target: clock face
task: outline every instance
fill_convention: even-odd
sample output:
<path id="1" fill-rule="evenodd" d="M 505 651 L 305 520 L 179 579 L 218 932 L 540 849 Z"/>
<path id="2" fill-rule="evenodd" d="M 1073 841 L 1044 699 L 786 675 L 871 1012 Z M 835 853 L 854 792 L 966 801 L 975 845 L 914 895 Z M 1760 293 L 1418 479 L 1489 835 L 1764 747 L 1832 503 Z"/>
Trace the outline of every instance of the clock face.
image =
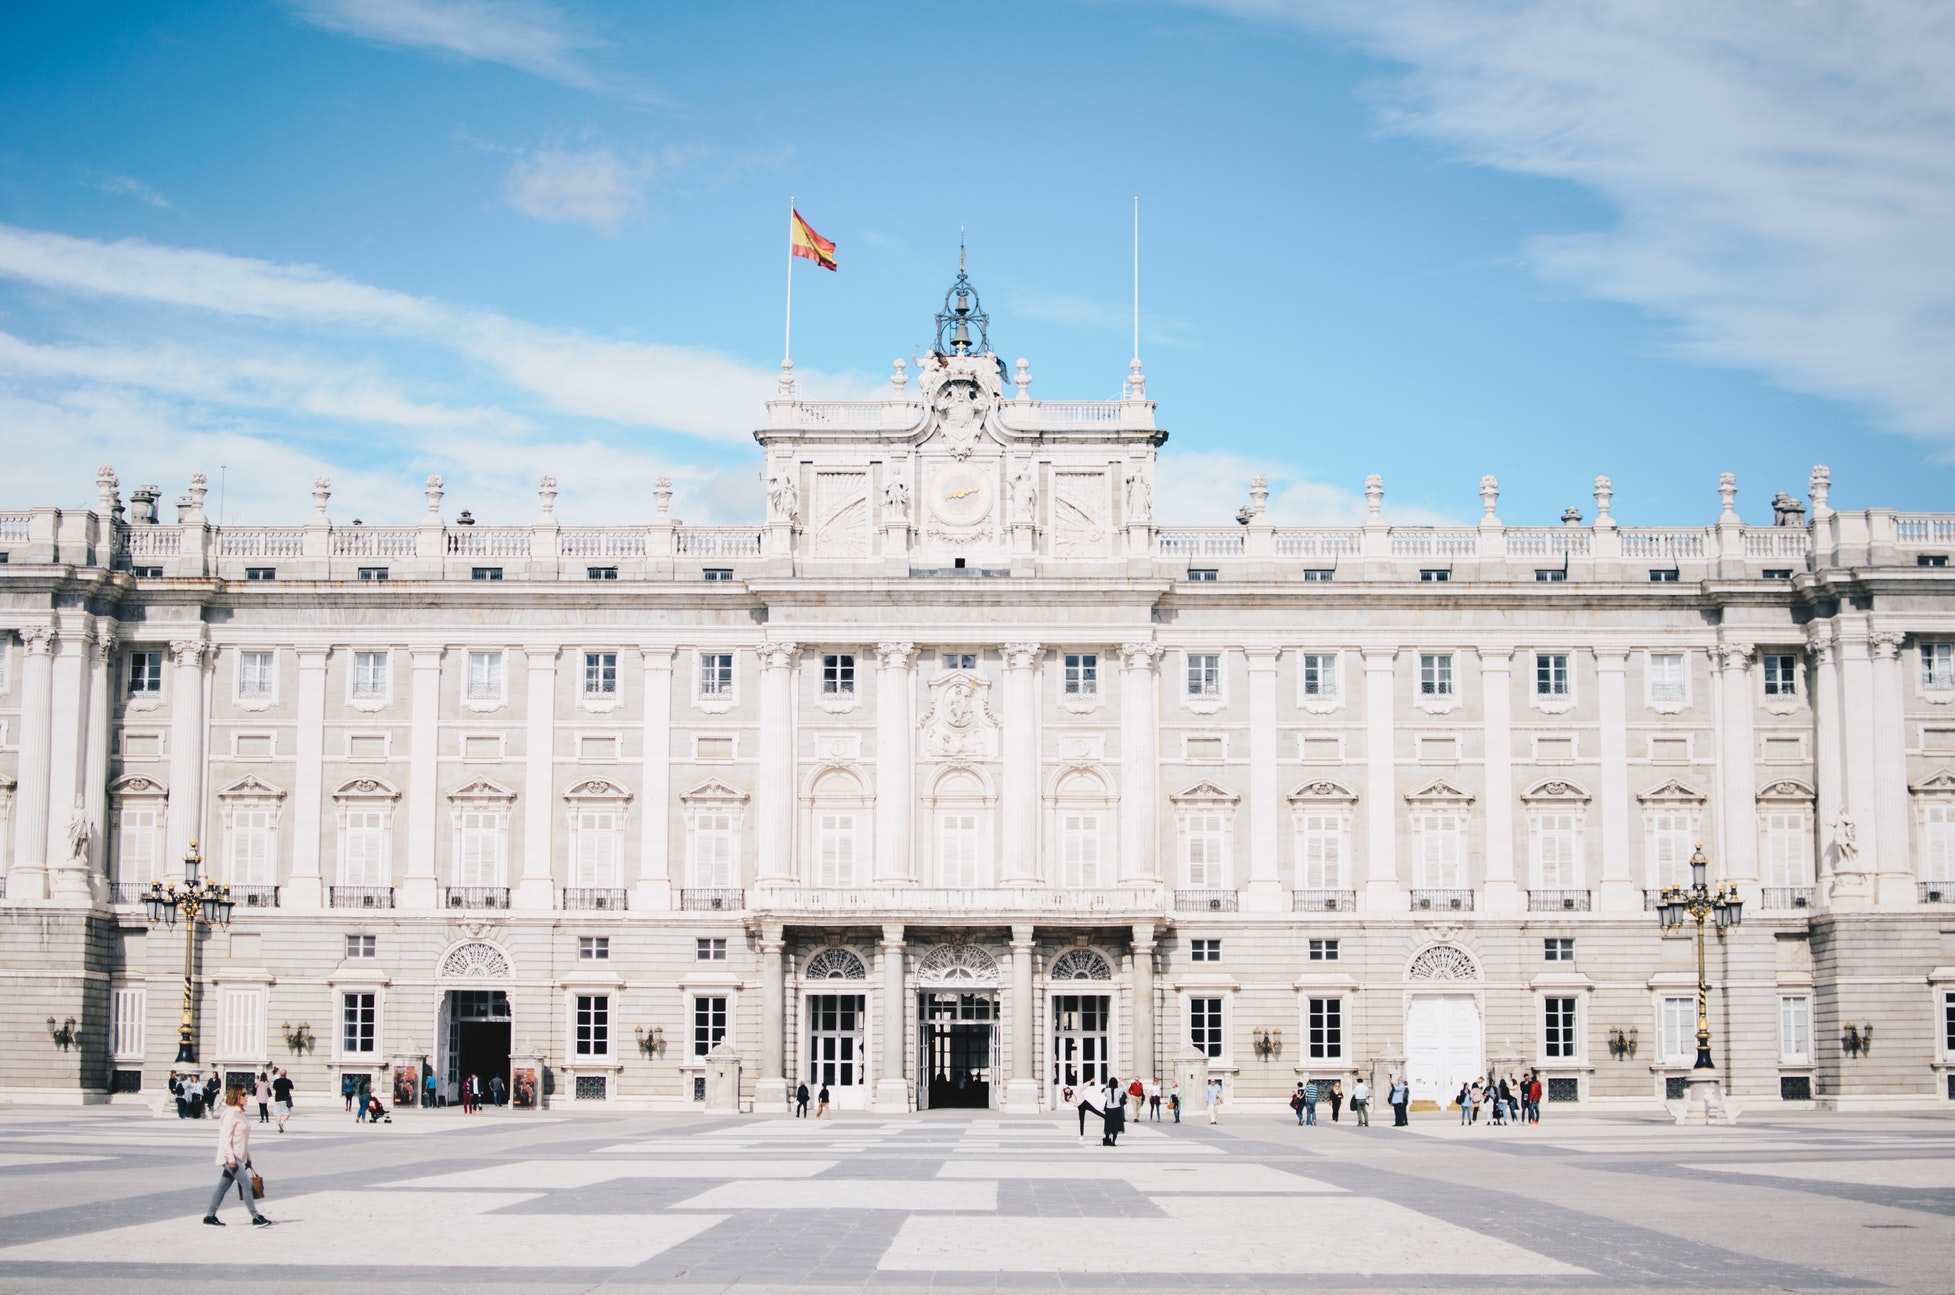
<path id="1" fill-rule="evenodd" d="M 931 490 L 931 503 L 933 511 L 940 520 L 949 525 L 966 526 L 980 522 L 988 516 L 992 503 L 992 487 L 989 475 L 975 465 L 959 464 L 936 473 Z"/>

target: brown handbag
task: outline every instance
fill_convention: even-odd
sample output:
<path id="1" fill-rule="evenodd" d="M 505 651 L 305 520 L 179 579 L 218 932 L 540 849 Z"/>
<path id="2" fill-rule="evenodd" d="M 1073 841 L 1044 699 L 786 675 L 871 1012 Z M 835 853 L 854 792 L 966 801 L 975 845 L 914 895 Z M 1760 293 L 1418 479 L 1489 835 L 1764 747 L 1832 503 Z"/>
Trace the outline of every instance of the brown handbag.
<path id="1" fill-rule="evenodd" d="M 248 1160 L 245 1167 L 250 1170 L 249 1179 L 253 1199 L 262 1199 L 265 1194 L 264 1181 Z"/>

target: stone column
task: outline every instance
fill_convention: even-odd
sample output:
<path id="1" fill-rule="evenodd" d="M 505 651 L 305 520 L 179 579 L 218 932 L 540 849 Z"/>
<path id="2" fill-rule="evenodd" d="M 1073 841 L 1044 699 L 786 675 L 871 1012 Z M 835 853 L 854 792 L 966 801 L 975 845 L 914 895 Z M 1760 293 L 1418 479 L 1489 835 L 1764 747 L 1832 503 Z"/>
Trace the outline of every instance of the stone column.
<path id="1" fill-rule="evenodd" d="M 182 878 L 184 858 L 192 841 L 199 841 L 204 856 L 212 853 L 202 839 L 205 766 L 203 662 L 208 646 L 199 639 L 174 640 L 169 646 L 175 668 L 172 680 L 167 842 L 169 856 L 163 861 L 165 877 Z"/>
<path id="2" fill-rule="evenodd" d="M 1153 965 L 1155 938 L 1154 923 L 1135 923 L 1132 929 L 1133 1073 L 1142 1079 L 1159 1078 L 1155 1036 Z"/>
<path id="3" fill-rule="evenodd" d="M 1596 897 L 1596 910 L 1625 913 L 1641 911 L 1641 892 L 1634 879 L 1629 847 L 1630 795 L 1628 778 L 1627 709 L 1625 670 L 1626 652 L 1615 648 L 1596 649 L 1601 776 L 1600 795 L 1601 865 L 1600 885 Z"/>
<path id="4" fill-rule="evenodd" d="M 1481 901 L 1485 912 L 1522 912 L 1526 905 L 1523 887 L 1517 884 L 1515 860 L 1511 676 L 1513 653 L 1511 647 L 1485 648 L 1479 652 L 1484 700 L 1483 738 L 1485 747 L 1485 873 Z"/>
<path id="5" fill-rule="evenodd" d="M 911 667 L 917 649 L 914 642 L 883 642 L 877 644 L 876 711 L 875 878 L 878 885 L 914 882 L 912 813 L 914 775 L 912 702 L 913 692 Z"/>
<path id="6" fill-rule="evenodd" d="M 1830 905 L 1838 861 L 1834 856 L 1833 831 L 1844 806 L 1841 760 L 1842 725 L 1837 649 L 1831 624 L 1820 622 L 1813 626 L 1811 640 L 1813 662 L 1815 720 L 1814 729 L 1814 758 L 1817 799 L 1815 832 L 1817 869 L 1815 893 L 1817 905 Z"/>
<path id="7" fill-rule="evenodd" d="M 400 899 L 402 909 L 425 910 L 437 908 L 438 882 L 436 852 L 438 807 L 440 678 L 443 650 L 439 645 L 410 648 L 412 662 L 411 727 L 407 798 L 408 852 Z"/>
<path id="8" fill-rule="evenodd" d="M 795 875 L 793 852 L 793 819 L 796 796 L 792 680 L 799 646 L 791 642 L 769 642 L 761 647 L 760 750 L 756 804 L 757 880 L 760 887 L 790 885 Z"/>
<path id="9" fill-rule="evenodd" d="M 1033 962 L 1035 926 L 1028 923 L 1011 926 L 1011 1027 L 1012 1057 L 1009 1081 L 1005 1090 L 1003 1109 L 1008 1113 L 1036 1113 L 1040 1108 L 1040 1087 L 1035 1066 L 1036 1041 L 1039 1018 L 1035 1003 Z"/>
<path id="10" fill-rule="evenodd" d="M 1366 677 L 1366 788 L 1367 858 L 1364 906 L 1368 912 L 1408 912 L 1410 898 L 1399 882 L 1395 838 L 1396 810 L 1396 784 L 1393 713 L 1394 663 L 1396 648 L 1367 648 L 1363 649 Z"/>
<path id="11" fill-rule="evenodd" d="M 538 644 L 524 649 L 527 666 L 524 813 L 524 850 L 522 879 L 511 895 L 512 908 L 547 910 L 555 906 L 553 840 L 558 811 L 554 789 L 554 734 L 559 646 Z"/>
<path id="12" fill-rule="evenodd" d="M 1248 801 L 1249 879 L 1241 904 L 1245 911 L 1276 912 L 1288 909 L 1278 870 L 1279 802 L 1277 752 L 1277 664 L 1279 649 L 1254 646 L 1246 650 L 1250 690 L 1249 773 Z"/>
<path id="13" fill-rule="evenodd" d="M 1149 641 L 1121 645 L 1123 669 L 1121 692 L 1120 880 L 1124 884 L 1157 884 L 1160 876 L 1158 866 L 1158 680 L 1156 664 L 1164 649 Z"/>
<path id="14" fill-rule="evenodd" d="M 88 681 L 88 727 L 84 766 L 84 782 L 87 820 L 91 829 L 91 850 L 87 882 L 91 901 L 108 899 L 108 801 L 106 790 L 108 781 L 111 709 L 111 669 L 115 648 L 114 627 L 106 620 L 97 620 L 89 658 Z"/>
<path id="15" fill-rule="evenodd" d="M 1860 907 L 1875 901 L 1875 886 L 1871 874 L 1877 870 L 1880 851 L 1873 728 L 1874 696 L 1868 630 L 1864 619 L 1859 618 L 1837 624 L 1842 713 L 1845 717 L 1839 731 L 1842 737 L 1844 804 L 1841 821 L 1832 824 L 1838 856 L 1833 898 L 1836 907 Z"/>
<path id="16" fill-rule="evenodd" d="M 298 647 L 297 718 L 293 806 L 293 848 L 291 872 L 280 895 L 281 906 L 299 910 L 320 909 L 323 900 L 321 872 L 324 732 L 325 722 L 326 674 L 329 648 L 313 646 Z"/>
<path id="17" fill-rule="evenodd" d="M 884 979 L 878 1034 L 877 1079 L 875 1107 L 878 1112 L 903 1112 L 911 1109 L 907 1076 L 906 1026 L 911 1010 L 905 979 L 904 956 L 904 928 L 897 923 L 882 927 L 882 968 Z"/>
<path id="18" fill-rule="evenodd" d="M 640 911 L 661 911 L 673 908 L 670 844 L 671 760 L 671 710 L 674 649 L 648 646 L 640 649 L 644 672 L 645 700 L 642 735 L 643 755 L 644 810 L 639 878 L 630 904 Z"/>
<path id="19" fill-rule="evenodd" d="M 760 1062 L 755 1094 L 755 1112 L 774 1114 L 785 1107 L 787 1088 L 784 1070 L 784 952 L 785 944 L 782 924 L 767 921 L 760 927 L 759 946 L 762 969 Z"/>
<path id="20" fill-rule="evenodd" d="M 1042 650 L 1036 643 L 1008 643 L 1001 648 L 1006 668 L 1004 684 L 1003 785 L 1002 822 L 999 881 L 1005 885 L 1040 885 L 1045 875 L 1039 856 L 1040 759 L 1038 725 L 1038 687 L 1035 667 Z"/>
<path id="21" fill-rule="evenodd" d="M 64 903 L 88 903 L 85 858 L 79 866 L 75 860 L 71 834 L 76 820 L 86 816 L 83 770 L 85 746 L 88 659 L 90 646 L 85 614 L 78 612 L 61 613 L 52 656 L 50 752 L 48 788 L 48 870 L 46 882 L 49 897 Z"/>
<path id="22" fill-rule="evenodd" d="M 1750 671 L 1753 646 L 1727 643 L 1719 648 L 1722 677 L 1722 712 L 1720 728 L 1720 762 L 1722 773 L 1720 820 L 1724 825 L 1722 858 L 1713 870 L 1713 881 L 1743 884 L 1747 902 L 1757 902 L 1757 836 L 1753 699 Z"/>
<path id="23" fill-rule="evenodd" d="M 1875 804 L 1879 850 L 1870 863 L 1877 874 L 1875 902 L 1881 906 L 1913 905 L 1916 901 L 1914 872 L 1910 856 L 1909 801 L 1905 733 L 1902 710 L 1903 686 L 1899 655 L 1905 635 L 1894 631 L 1875 631 L 1871 636 L 1873 706 L 1872 710 Z"/>
<path id="24" fill-rule="evenodd" d="M 26 625 L 19 630 L 23 649 L 20 691 L 22 712 L 16 783 L 14 853 L 6 883 L 8 899 L 45 899 L 49 816 L 49 775 L 52 714 L 52 658 L 55 636 L 52 624 Z"/>

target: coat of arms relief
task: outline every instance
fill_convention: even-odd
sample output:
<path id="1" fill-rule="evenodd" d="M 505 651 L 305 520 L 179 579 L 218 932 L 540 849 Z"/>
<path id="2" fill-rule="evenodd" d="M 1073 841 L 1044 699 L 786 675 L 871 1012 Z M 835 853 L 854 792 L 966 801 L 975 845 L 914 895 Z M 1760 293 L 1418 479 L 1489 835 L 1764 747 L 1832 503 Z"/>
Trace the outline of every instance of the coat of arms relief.
<path id="1" fill-rule="evenodd" d="M 997 759 L 1000 723 L 989 707 L 990 682 L 978 674 L 957 670 L 940 673 L 930 681 L 931 705 L 920 724 L 924 751 L 929 757 L 943 759 Z"/>

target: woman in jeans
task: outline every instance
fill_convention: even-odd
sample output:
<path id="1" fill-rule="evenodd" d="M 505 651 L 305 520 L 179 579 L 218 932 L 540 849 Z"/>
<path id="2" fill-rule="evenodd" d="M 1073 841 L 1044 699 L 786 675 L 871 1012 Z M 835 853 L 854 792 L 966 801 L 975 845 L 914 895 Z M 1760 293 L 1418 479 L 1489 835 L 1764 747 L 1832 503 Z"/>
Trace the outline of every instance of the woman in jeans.
<path id="1" fill-rule="evenodd" d="M 227 1193 L 239 1187 L 254 1226 L 268 1225 L 271 1221 L 259 1212 L 249 1186 L 250 1170 L 249 1145 L 250 1123 L 246 1114 L 247 1090 L 240 1086 L 234 1086 L 225 1091 L 221 1113 L 216 1163 L 222 1172 L 202 1223 L 213 1226 L 225 1226 L 216 1215 Z"/>

